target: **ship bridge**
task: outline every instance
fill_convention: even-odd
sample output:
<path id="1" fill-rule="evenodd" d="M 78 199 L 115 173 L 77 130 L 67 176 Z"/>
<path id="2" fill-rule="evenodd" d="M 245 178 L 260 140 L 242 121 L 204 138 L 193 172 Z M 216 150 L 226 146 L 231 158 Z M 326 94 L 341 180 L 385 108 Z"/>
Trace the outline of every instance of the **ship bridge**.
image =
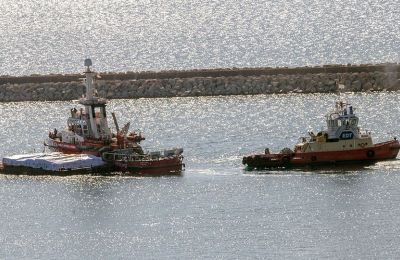
<path id="1" fill-rule="evenodd" d="M 86 90 L 85 95 L 78 102 L 84 106 L 84 111 L 77 112 L 73 113 L 68 122 L 69 126 L 73 128 L 76 131 L 80 132 L 83 136 L 88 137 L 99 139 L 111 139 L 111 132 L 108 126 L 106 111 L 107 100 L 103 98 L 97 97 L 97 92 L 94 86 L 94 79 L 97 74 L 90 70 L 92 63 L 90 59 L 85 59 L 85 65 L 87 68 L 85 72 L 85 84 Z"/>
<path id="2" fill-rule="evenodd" d="M 359 119 L 354 113 L 354 108 L 349 104 L 341 101 L 336 103 L 335 110 L 331 112 L 326 115 L 327 128 L 328 140 L 343 140 L 356 138 L 356 139 L 360 138 L 360 131 L 358 125 Z"/>

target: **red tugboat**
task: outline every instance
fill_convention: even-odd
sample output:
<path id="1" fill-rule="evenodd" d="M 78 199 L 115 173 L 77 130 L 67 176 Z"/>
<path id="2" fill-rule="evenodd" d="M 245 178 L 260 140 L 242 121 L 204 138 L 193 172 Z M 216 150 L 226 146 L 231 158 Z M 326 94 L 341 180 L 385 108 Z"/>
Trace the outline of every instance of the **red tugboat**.
<path id="1" fill-rule="evenodd" d="M 127 149 L 120 149 L 108 152 L 104 152 L 102 155 L 103 161 L 114 165 L 115 169 L 126 173 L 146 175 L 176 174 L 180 174 L 184 166 L 182 152 L 183 154 L 183 148 L 177 148 L 161 151 L 150 152 L 144 153 L 142 149 L 134 148 L 129 148 Z"/>
<path id="2" fill-rule="evenodd" d="M 100 156 L 102 152 L 116 149 L 137 147 L 139 142 L 144 139 L 141 135 L 133 132 L 128 134 L 129 123 L 120 131 L 114 114 L 112 114 L 117 129 L 117 133 L 112 133 L 108 125 L 106 110 L 106 106 L 107 100 L 97 96 L 97 92 L 94 86 L 94 77 L 97 75 L 89 69 L 93 62 L 89 59 L 86 59 L 84 64 L 87 68 L 85 72 L 85 80 L 86 94 L 78 101 L 83 107 L 78 110 L 75 108 L 71 109 L 71 115 L 67 121 L 67 128 L 59 132 L 55 128 L 53 132 L 49 132 L 49 138 L 44 142 L 45 146 L 49 147 L 51 151 L 74 154 L 78 154 L 82 153 Z"/>
<path id="3" fill-rule="evenodd" d="M 124 173 L 135 174 L 161 175 L 166 174 L 180 174 L 184 165 L 183 162 L 183 148 L 177 148 L 160 152 L 149 152 L 145 153 L 139 143 L 144 139 L 141 135 L 133 132 L 128 134 L 129 122 L 120 130 L 116 119 L 114 113 L 112 113 L 117 132 L 113 134 L 108 126 L 106 111 L 106 99 L 98 97 L 94 85 L 94 77 L 97 75 L 89 69 L 92 64 L 91 59 L 86 59 L 85 62 L 86 69 L 85 74 L 86 95 L 79 100 L 79 103 L 84 106 L 78 110 L 75 108 L 71 109 L 71 115 L 67 120 L 67 129 L 58 132 L 55 128 L 54 132 L 49 132 L 49 137 L 45 142 L 45 146 L 49 146 L 50 150 L 64 153 L 79 154 L 89 154 L 102 157 L 106 164 L 103 168 L 112 171 L 120 171 Z"/>
<path id="4" fill-rule="evenodd" d="M 358 126 L 358 117 L 354 114 L 354 110 L 352 106 L 344 102 L 337 102 L 335 110 L 326 115 L 327 129 L 315 134 L 311 132 L 308 141 L 306 137 L 301 138 L 301 142 L 295 145 L 294 151 L 288 148 L 284 148 L 280 153 L 270 154 L 267 147 L 264 154 L 257 154 L 243 157 L 243 164 L 247 165 L 246 169 L 261 169 L 279 167 L 297 167 L 311 165 L 322 165 L 345 162 L 361 162 L 372 163 L 378 161 L 396 158 L 400 148 L 399 141 L 395 138 L 389 141 L 373 144 L 370 133 L 361 130 Z"/>

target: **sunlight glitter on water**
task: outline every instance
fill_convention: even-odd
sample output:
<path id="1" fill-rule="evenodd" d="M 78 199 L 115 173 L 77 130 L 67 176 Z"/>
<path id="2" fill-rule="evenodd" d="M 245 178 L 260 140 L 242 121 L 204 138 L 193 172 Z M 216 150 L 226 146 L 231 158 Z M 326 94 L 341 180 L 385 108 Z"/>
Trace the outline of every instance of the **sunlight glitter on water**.
<path id="1" fill-rule="evenodd" d="M 300 136 L 306 134 L 309 129 L 320 129 L 324 124 L 324 115 L 339 97 L 333 94 L 308 95 L 295 94 L 291 95 L 273 95 L 125 100 L 110 100 L 108 112 L 115 111 L 120 122 L 132 122 L 133 128 L 142 130 L 146 136 L 145 147 L 183 147 L 186 167 L 182 175 L 151 178 L 139 177 L 92 177 L 88 176 L 56 177 L 0 176 L 0 218 L 4 220 L 0 225 L 0 258 L 136 258 L 140 259 L 169 258 L 254 258 L 267 255 L 277 258 L 345 258 L 351 255 L 357 258 L 372 258 L 377 255 L 392 259 L 398 255 L 399 207 L 400 168 L 398 160 L 379 163 L 365 167 L 331 167 L 324 169 L 311 169 L 259 171 L 245 171 L 241 161 L 242 156 L 255 152 L 261 152 L 268 146 L 273 152 L 294 145 Z M 77 105 L 72 102 L 23 102 L 0 104 L 0 135 L 6 137 L 0 151 L 0 156 L 42 149 L 42 142 L 50 129 L 64 127 L 70 108 Z M 373 130 L 375 141 L 381 141 L 399 133 L 397 121 L 400 94 L 394 92 L 345 95 L 355 108 L 362 127 Z"/>
<path id="2" fill-rule="evenodd" d="M 74 73 L 80 71 L 81 58 L 89 56 L 95 61 L 95 70 L 100 71 L 133 71 L 212 68 L 297 66 L 331 64 L 347 64 L 399 62 L 398 41 L 400 19 L 398 2 L 394 0 L 367 0 L 361 4 L 355 0 L 330 2 L 322 1 L 271 1 L 259 0 L 235 2 L 226 0 L 205 2 L 129 0 L 75 1 L 76 0 L 43 2 L 38 0 L 22 1 L 2 0 L 3 15 L 0 21 L 1 45 L 3 50 L 0 54 L 1 66 L 0 75 L 21 75 L 59 73 Z"/>
<path id="3" fill-rule="evenodd" d="M 159 99 L 111 100 L 107 111 L 115 111 L 119 121 L 123 123 L 130 122 L 133 129 L 140 129 L 147 139 L 143 144 L 145 148 L 155 147 L 159 148 L 184 147 L 186 165 L 192 167 L 216 164 L 222 167 L 227 166 L 240 165 L 241 157 L 252 152 L 262 152 L 267 146 L 272 151 L 279 151 L 284 147 L 292 148 L 300 136 L 306 136 L 309 130 L 319 131 L 325 124 L 324 115 L 329 111 L 339 97 L 333 94 L 325 95 L 321 94 L 299 95 L 269 95 L 247 96 Z M 43 150 L 43 141 L 49 130 L 65 127 L 66 116 L 70 108 L 76 106 L 70 102 L 24 102 L 20 103 L 0 103 L 0 110 L 3 116 L 0 127 L 0 134 L 5 137 L 3 143 L 5 144 L 0 152 L 0 156 Z M 346 94 L 347 100 L 353 104 L 360 119 L 360 126 L 373 132 L 374 142 L 386 140 L 399 135 L 398 127 L 394 124 L 400 111 L 398 104 L 400 96 L 395 92 L 370 94 Z"/>

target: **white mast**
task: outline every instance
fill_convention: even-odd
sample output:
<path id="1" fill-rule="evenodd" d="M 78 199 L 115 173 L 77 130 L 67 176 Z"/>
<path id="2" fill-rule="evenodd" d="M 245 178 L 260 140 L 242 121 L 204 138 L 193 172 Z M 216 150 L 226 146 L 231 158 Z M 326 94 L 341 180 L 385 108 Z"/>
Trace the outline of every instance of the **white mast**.
<path id="1" fill-rule="evenodd" d="M 86 77 L 85 81 L 86 89 L 86 99 L 88 100 L 92 100 L 93 98 L 93 91 L 94 93 L 93 86 L 93 79 L 95 75 L 95 73 L 90 70 L 90 66 L 92 66 L 92 62 L 91 59 L 87 58 L 84 62 L 84 66 L 88 67 L 87 68 L 85 72 Z"/>
<path id="2" fill-rule="evenodd" d="M 97 75 L 89 69 L 92 64 L 91 59 L 85 59 L 84 65 L 87 67 L 85 73 L 85 82 L 86 92 L 84 97 L 80 99 L 79 103 L 85 106 L 85 111 L 88 121 L 89 131 L 91 136 L 97 139 L 100 138 L 111 138 L 111 133 L 108 127 L 105 106 L 108 100 L 95 96 L 94 77 Z"/>

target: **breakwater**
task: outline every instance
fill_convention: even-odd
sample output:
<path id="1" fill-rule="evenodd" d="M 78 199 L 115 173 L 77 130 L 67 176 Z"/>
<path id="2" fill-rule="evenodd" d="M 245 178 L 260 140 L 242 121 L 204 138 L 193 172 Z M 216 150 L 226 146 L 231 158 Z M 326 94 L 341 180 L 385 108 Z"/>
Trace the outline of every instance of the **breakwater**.
<path id="1" fill-rule="evenodd" d="M 179 71 L 145 72 L 110 73 L 98 73 L 102 76 L 96 82 L 96 86 L 99 96 L 111 99 L 120 98 L 142 98 L 189 96 L 239 95 L 286 93 L 325 93 L 343 91 L 359 92 L 366 91 L 395 91 L 400 90 L 400 64 L 382 64 L 380 65 L 329 65 L 321 67 L 278 68 L 210 69 L 201 70 Z M 79 74 L 71 75 L 35 75 L 19 77 L 0 76 L 0 102 L 21 101 L 39 101 L 72 100 L 80 98 L 84 92 L 84 85 L 81 79 L 83 76 Z"/>

